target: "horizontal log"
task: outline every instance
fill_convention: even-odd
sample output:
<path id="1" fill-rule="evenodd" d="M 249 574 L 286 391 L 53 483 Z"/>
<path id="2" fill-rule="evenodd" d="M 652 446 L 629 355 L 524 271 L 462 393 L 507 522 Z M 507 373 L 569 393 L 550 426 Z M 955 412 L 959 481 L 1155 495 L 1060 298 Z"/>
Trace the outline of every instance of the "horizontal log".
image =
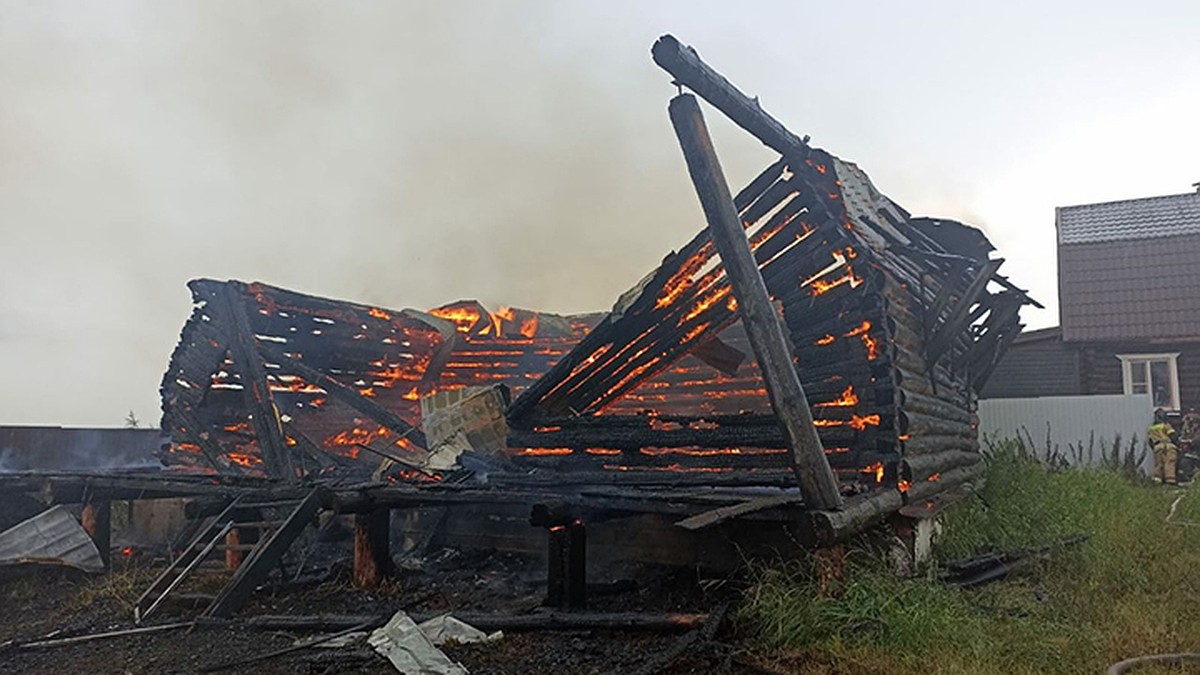
<path id="1" fill-rule="evenodd" d="M 905 496 L 909 503 L 923 500 L 942 492 L 955 488 L 983 477 L 986 464 L 982 462 L 976 463 L 941 473 L 936 481 L 927 480 L 915 482 L 911 485 Z"/>
<path id="2" fill-rule="evenodd" d="M 790 471 L 771 469 L 709 473 L 674 472 L 664 471 L 585 471 L 557 472 L 549 471 L 526 474 L 493 474 L 489 476 L 490 483 L 497 486 L 519 487 L 550 487 L 561 488 L 590 485 L 650 486 L 669 488 L 677 488 L 697 486 L 708 487 L 762 486 L 781 487 L 795 487 L 794 475 Z"/>
<path id="3" fill-rule="evenodd" d="M 926 480 L 932 475 L 945 473 L 961 467 L 983 462 L 983 456 L 978 453 L 956 450 L 943 452 L 905 457 L 902 461 L 901 470 L 903 478 L 913 483 Z"/>
<path id="4" fill-rule="evenodd" d="M 845 507 L 839 511 L 811 511 L 809 515 L 817 541 L 820 545 L 831 545 L 844 540 L 883 520 L 890 514 L 901 508 L 905 502 L 901 493 L 895 489 L 886 489 L 881 492 L 847 501 Z"/>
<path id="5" fill-rule="evenodd" d="M 968 410 L 953 403 L 936 397 L 922 395 L 915 392 L 901 391 L 900 405 L 905 412 L 921 414 L 960 422 L 968 424 L 972 424 L 972 417 Z"/>
<path id="6" fill-rule="evenodd" d="M 961 450 L 971 452 L 979 452 L 979 443 L 977 439 L 960 436 L 916 436 L 903 441 L 903 455 L 909 456 L 956 450 Z"/>
<path id="7" fill-rule="evenodd" d="M 932 415 L 926 415 L 914 412 L 902 411 L 898 418 L 900 432 L 914 437 L 925 436 L 961 436 L 972 439 L 977 437 L 976 429 L 969 423 L 952 419 L 948 419 Z"/>
<path id="8" fill-rule="evenodd" d="M 703 613 L 663 613 L 617 612 L 613 613 L 548 611 L 529 614 L 500 614 L 465 611 L 433 612 L 409 612 L 409 617 L 419 623 L 447 614 L 485 632 L 500 631 L 517 632 L 539 630 L 585 630 L 594 629 L 639 630 L 669 632 L 690 630 L 703 624 L 709 616 Z M 371 627 L 381 626 L 391 618 L 392 614 L 364 615 L 261 615 L 231 622 L 206 620 L 199 622 L 215 625 L 230 624 L 263 630 L 292 630 L 331 631 L 342 630 L 365 624 Z"/>

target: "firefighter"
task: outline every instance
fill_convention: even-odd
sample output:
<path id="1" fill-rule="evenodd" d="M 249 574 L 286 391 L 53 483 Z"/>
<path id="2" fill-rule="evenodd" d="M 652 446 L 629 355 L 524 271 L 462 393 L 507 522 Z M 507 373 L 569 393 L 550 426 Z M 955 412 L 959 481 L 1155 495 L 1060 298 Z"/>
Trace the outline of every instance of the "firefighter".
<path id="1" fill-rule="evenodd" d="M 1176 464 L 1178 449 L 1172 440 L 1175 430 L 1166 420 L 1166 412 L 1160 408 L 1155 410 L 1154 417 L 1154 423 L 1147 429 L 1147 439 L 1153 450 L 1154 460 L 1154 473 L 1152 477 L 1155 482 L 1165 482 L 1169 485 L 1176 485 Z"/>

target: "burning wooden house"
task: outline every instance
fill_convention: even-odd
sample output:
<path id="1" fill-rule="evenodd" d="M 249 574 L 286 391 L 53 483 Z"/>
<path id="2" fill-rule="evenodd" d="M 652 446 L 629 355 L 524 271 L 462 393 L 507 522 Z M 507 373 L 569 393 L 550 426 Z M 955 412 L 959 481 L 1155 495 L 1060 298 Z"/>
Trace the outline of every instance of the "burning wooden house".
<path id="1" fill-rule="evenodd" d="M 906 506 L 921 505 L 974 479 L 981 470 L 973 412 L 976 393 L 1021 327 L 1017 311 L 1033 300 L 997 272 L 1002 263 L 981 231 L 953 221 L 914 217 L 875 188 L 862 170 L 794 135 L 672 37 L 664 36 L 652 54 L 678 85 L 700 96 L 781 156 L 730 199 L 720 199 L 725 179 L 704 170 L 704 153 L 716 165 L 691 95 L 672 101 L 672 114 L 710 224 L 616 301 L 608 314 L 560 316 L 508 308 L 492 312 L 471 301 L 426 311 L 394 310 L 314 297 L 256 283 L 195 281 L 190 285 L 196 304 L 162 383 L 163 427 L 171 436 L 166 463 L 219 473 L 252 473 L 288 481 L 333 477 L 392 461 L 391 486 L 370 488 L 375 506 L 475 500 L 536 504 L 593 499 L 617 510 L 693 515 L 692 527 L 759 512 L 784 520 L 820 512 L 824 538 L 840 536 Z M 471 471 L 466 461 L 443 467 L 429 461 L 444 440 L 429 438 L 421 404 L 447 392 L 501 384 L 504 440 L 487 459 L 486 471 Z M 744 229 L 748 266 L 727 263 L 717 221 L 724 208 Z M 780 325 L 790 354 L 782 359 L 768 345 L 772 325 Z M 786 397 L 787 381 L 798 378 L 799 401 Z"/>

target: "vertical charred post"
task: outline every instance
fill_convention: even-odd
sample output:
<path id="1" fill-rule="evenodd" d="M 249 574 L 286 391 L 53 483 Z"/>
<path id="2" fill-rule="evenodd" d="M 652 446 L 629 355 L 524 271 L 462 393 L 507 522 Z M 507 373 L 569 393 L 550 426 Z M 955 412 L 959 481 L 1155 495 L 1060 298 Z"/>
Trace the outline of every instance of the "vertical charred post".
<path id="1" fill-rule="evenodd" d="M 353 577 L 354 585 L 361 588 L 377 587 L 389 574 L 391 565 L 390 550 L 390 509 L 379 509 L 368 513 L 354 515 L 354 548 Z"/>
<path id="2" fill-rule="evenodd" d="M 92 539 L 106 568 L 110 568 L 111 536 L 111 501 L 106 500 L 89 500 L 83 507 L 81 514 L 81 523 L 85 531 Z"/>
<path id="3" fill-rule="evenodd" d="M 696 98 L 684 93 L 671 100 L 669 112 L 713 239 L 731 283 L 748 337 L 764 378 L 770 403 L 783 428 L 793 470 L 809 507 L 817 509 L 840 509 L 842 502 L 835 477 L 825 457 L 823 446 L 814 426 L 812 414 L 793 362 L 792 353 L 739 219 Z"/>
<path id="4" fill-rule="evenodd" d="M 582 610 L 586 608 L 586 528 L 582 519 L 576 516 L 568 505 L 558 503 L 534 505 L 530 519 L 530 525 L 547 528 L 547 590 L 546 605 L 560 609 Z"/>

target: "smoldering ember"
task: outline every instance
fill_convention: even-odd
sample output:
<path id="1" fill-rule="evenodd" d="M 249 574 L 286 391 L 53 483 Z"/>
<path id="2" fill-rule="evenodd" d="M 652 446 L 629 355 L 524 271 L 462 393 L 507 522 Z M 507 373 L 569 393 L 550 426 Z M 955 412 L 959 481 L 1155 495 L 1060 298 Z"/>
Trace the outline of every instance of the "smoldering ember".
<path id="1" fill-rule="evenodd" d="M 811 560 L 820 585 L 842 583 L 847 551 L 881 550 L 897 578 L 925 568 L 942 515 L 974 500 L 985 474 L 975 404 L 1005 351 L 1021 333 L 1020 308 L 1038 303 L 1001 273 L 1003 260 L 980 229 L 953 220 L 913 215 L 879 191 L 862 169 L 790 130 L 672 35 L 653 44 L 652 59 L 662 68 L 669 115 L 704 214 L 695 234 L 619 297 L 608 312 L 563 315 L 465 300 L 426 310 L 381 307 L 296 292 L 257 281 L 197 279 L 188 284 L 195 304 L 162 377 L 160 430 L 3 429 L 0 559 L 16 565 L 7 575 L 57 575 L 47 591 L 23 598 L 45 618 L 25 621 L 9 610 L 0 658 L 13 672 L 535 672 L 785 672 L 748 649 L 735 620 L 753 569 L 790 560 Z M 699 98 L 779 156 L 745 186 L 728 186 L 707 131 Z M 1003 554 L 963 562 L 960 581 L 967 586 L 1008 574 L 1019 555 Z"/>

